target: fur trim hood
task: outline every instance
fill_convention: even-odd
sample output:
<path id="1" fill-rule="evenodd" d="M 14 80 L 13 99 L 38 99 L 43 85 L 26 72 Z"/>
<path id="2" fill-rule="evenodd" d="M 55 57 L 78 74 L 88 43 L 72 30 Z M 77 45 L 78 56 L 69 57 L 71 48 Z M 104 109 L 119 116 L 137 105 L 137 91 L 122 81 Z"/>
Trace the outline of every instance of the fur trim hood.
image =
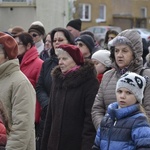
<path id="1" fill-rule="evenodd" d="M 72 88 L 77 87 L 84 83 L 85 82 L 87 82 L 87 80 L 96 79 L 96 71 L 94 65 L 91 61 L 92 60 L 86 60 L 82 66 L 77 70 L 66 75 L 63 75 L 59 67 L 60 66 L 56 66 L 52 72 L 51 75 L 52 73 L 52 78 L 54 82 L 54 85 L 59 87 Z"/>

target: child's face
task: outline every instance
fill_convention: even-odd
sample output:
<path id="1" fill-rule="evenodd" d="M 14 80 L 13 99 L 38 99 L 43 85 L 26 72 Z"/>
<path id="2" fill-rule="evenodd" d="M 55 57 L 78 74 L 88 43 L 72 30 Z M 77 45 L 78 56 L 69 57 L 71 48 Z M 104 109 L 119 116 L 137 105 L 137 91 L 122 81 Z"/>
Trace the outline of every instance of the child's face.
<path id="1" fill-rule="evenodd" d="M 136 98 L 133 93 L 132 93 L 126 88 L 119 88 L 116 93 L 117 101 L 120 108 L 126 107 L 134 104 L 137 102 Z"/>
<path id="2" fill-rule="evenodd" d="M 97 74 L 103 74 L 105 72 L 106 68 L 101 62 L 94 59 L 92 59 L 93 62 L 96 70 L 97 72 Z"/>

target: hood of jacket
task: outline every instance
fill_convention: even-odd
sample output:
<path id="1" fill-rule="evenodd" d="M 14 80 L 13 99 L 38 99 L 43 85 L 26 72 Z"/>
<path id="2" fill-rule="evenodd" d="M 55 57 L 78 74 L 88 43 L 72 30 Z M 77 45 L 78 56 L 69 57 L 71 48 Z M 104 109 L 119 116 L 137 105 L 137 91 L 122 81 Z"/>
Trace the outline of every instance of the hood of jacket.
<path id="1" fill-rule="evenodd" d="M 13 60 L 9 60 L 4 63 L 0 65 L 0 79 L 6 76 L 11 74 L 16 71 L 19 71 L 20 70 L 19 61 L 18 59 L 11 59 Z"/>
<path id="2" fill-rule="evenodd" d="M 94 65 L 90 60 L 86 60 L 83 66 L 79 66 L 81 67 L 77 70 L 73 72 L 71 72 L 66 75 L 62 74 L 61 70 L 60 70 L 59 66 L 55 67 L 55 68 L 52 72 L 52 78 L 55 83 L 55 86 L 63 87 L 68 88 L 78 87 L 79 86 L 88 80 L 95 78 L 96 80 L 96 71 L 94 67 Z"/>
<path id="3" fill-rule="evenodd" d="M 130 42 L 131 40 L 132 46 L 132 50 L 134 54 L 135 58 L 134 59 L 131 63 L 128 68 L 128 71 L 133 71 L 139 73 L 141 69 L 143 66 L 143 61 L 142 57 L 143 51 L 142 38 L 141 38 L 139 33 L 135 30 L 131 29 L 126 29 L 128 30 L 125 30 L 118 34 L 118 36 L 122 36 L 127 38 Z M 115 70 L 120 70 L 115 61 L 112 63 L 112 67 L 115 68 L 117 69 Z"/>

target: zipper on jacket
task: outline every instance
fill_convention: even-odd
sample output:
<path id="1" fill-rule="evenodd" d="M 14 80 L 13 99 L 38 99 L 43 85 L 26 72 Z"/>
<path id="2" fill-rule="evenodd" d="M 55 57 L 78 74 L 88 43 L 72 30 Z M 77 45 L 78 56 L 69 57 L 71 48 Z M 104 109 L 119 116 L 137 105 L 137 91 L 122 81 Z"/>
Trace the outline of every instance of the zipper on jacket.
<path id="1" fill-rule="evenodd" d="M 117 119 L 115 117 L 115 121 L 113 126 L 115 126 L 117 122 Z"/>

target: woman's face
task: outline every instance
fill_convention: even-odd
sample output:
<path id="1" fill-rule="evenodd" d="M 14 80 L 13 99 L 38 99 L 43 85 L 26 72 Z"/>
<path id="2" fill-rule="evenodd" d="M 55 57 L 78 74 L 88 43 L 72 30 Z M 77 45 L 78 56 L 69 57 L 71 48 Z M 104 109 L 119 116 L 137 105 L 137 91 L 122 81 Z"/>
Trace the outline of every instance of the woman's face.
<path id="1" fill-rule="evenodd" d="M 18 45 L 18 56 L 21 55 L 26 52 L 27 49 L 26 46 L 23 45 L 23 44 L 17 36 L 15 39 Z"/>
<path id="2" fill-rule="evenodd" d="M 32 36 L 34 43 L 36 43 L 42 40 L 43 38 L 43 36 L 38 34 L 37 32 L 30 32 L 31 37 Z"/>
<path id="3" fill-rule="evenodd" d="M 130 65 L 131 62 L 134 58 L 133 53 L 131 49 L 128 45 L 119 45 L 115 47 L 115 54 L 114 52 L 116 64 L 118 65 L 120 69 L 122 69 Z"/>
<path id="4" fill-rule="evenodd" d="M 59 65 L 60 68 L 62 73 L 65 73 L 72 69 L 73 67 L 77 66 L 77 65 L 71 56 L 65 51 L 62 52 L 58 55 Z"/>
<path id="5" fill-rule="evenodd" d="M 54 49 L 59 48 L 57 47 L 61 44 L 68 44 L 69 43 L 65 36 L 63 32 L 59 31 L 54 34 L 53 45 Z"/>
<path id="6" fill-rule="evenodd" d="M 49 34 L 46 36 L 45 42 L 45 46 L 44 44 L 45 50 L 47 50 L 51 49 L 51 38 Z"/>

